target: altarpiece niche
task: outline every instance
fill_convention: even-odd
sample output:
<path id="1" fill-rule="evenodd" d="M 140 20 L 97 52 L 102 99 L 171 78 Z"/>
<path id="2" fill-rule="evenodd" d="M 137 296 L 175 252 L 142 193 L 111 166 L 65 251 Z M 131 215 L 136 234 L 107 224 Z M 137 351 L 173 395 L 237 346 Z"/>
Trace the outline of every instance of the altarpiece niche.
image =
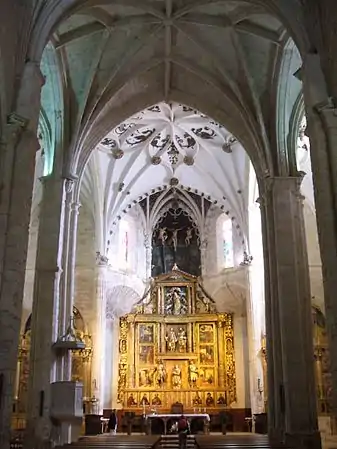
<path id="1" fill-rule="evenodd" d="M 236 402 L 236 381 L 235 370 L 233 318 L 232 314 L 217 313 L 214 301 L 208 296 L 198 278 L 182 271 L 175 266 L 172 271 L 155 278 L 144 298 L 134 306 L 134 312 L 120 318 L 118 398 L 124 409 L 149 408 L 161 410 L 170 410 L 173 404 L 179 402 L 183 404 L 185 410 L 189 409 L 222 408 Z"/>

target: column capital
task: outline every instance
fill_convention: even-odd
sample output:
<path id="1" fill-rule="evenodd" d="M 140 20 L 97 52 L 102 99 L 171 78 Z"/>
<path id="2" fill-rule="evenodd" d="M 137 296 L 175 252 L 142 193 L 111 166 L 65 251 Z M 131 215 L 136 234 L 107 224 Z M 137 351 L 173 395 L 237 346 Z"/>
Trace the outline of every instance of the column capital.
<path id="1" fill-rule="evenodd" d="M 261 206 L 259 207 L 266 205 L 266 199 L 268 194 L 272 192 L 292 191 L 298 199 L 303 200 L 304 198 L 300 192 L 300 188 L 303 180 L 306 173 L 302 171 L 298 171 L 296 176 L 283 176 L 267 177 L 263 180 L 261 192 L 260 197 L 255 201 Z"/>
<path id="2" fill-rule="evenodd" d="M 74 175 L 70 174 L 67 175 L 63 177 L 65 183 L 64 184 L 66 193 L 69 194 L 73 192 L 73 190 L 74 186 L 78 179 L 78 177 Z"/>
<path id="3" fill-rule="evenodd" d="M 79 214 L 79 210 L 81 206 L 81 203 L 79 202 L 74 202 L 72 203 L 71 204 L 71 210 L 77 214 Z"/>
<path id="4" fill-rule="evenodd" d="M 337 108 L 335 103 L 333 99 L 329 97 L 326 101 L 316 104 L 313 108 L 322 118 L 325 124 L 328 128 L 337 128 Z"/>
<path id="5" fill-rule="evenodd" d="M 102 254 L 98 251 L 96 253 L 96 266 L 99 267 L 107 267 L 109 264 L 109 258 L 106 256 Z"/>

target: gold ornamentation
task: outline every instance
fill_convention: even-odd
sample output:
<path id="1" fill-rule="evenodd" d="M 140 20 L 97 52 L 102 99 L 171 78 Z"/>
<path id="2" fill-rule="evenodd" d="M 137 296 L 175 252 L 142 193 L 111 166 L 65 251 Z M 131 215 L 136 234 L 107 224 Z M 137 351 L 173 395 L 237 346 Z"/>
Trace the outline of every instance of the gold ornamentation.
<path id="1" fill-rule="evenodd" d="M 179 366 L 177 365 L 176 364 L 172 370 L 172 387 L 178 389 L 176 388 L 181 388 L 182 381 L 181 376 L 181 370 Z"/>
<path id="2" fill-rule="evenodd" d="M 134 312 L 120 319 L 118 399 L 125 408 L 142 408 L 144 395 L 151 405 L 159 407 L 163 410 L 170 410 L 172 405 L 177 402 L 183 404 L 185 409 L 203 405 L 212 408 L 222 408 L 224 399 L 227 406 L 236 401 L 236 386 L 234 348 L 233 315 L 225 313 L 218 314 L 215 309 L 215 303 L 202 287 L 198 278 L 182 271 L 175 266 L 171 273 L 163 274 L 152 280 L 149 288 L 142 299 L 134 306 Z M 184 312 L 175 314 L 181 306 L 184 302 Z M 171 307 L 167 308 L 168 295 L 171 300 Z"/>

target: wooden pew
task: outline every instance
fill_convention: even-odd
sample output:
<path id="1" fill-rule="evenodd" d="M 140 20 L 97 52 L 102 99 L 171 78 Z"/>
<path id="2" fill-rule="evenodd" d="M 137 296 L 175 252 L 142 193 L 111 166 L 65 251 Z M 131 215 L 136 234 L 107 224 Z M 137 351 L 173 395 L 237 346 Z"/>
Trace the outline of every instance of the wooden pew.
<path id="1" fill-rule="evenodd" d="M 284 446 L 280 444 L 271 444 L 267 436 L 263 435 L 251 434 L 245 435 L 199 435 L 195 437 L 197 447 L 200 449 L 220 449 L 222 448 L 231 449 L 284 449 Z"/>

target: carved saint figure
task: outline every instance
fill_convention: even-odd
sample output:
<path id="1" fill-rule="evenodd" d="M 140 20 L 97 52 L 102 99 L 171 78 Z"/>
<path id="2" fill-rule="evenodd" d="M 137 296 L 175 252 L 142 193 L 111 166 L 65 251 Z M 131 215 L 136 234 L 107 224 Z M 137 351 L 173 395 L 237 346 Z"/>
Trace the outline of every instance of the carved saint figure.
<path id="1" fill-rule="evenodd" d="M 165 296 L 165 313 L 172 315 L 178 315 L 182 314 L 187 313 L 187 305 L 186 292 L 182 289 L 177 287 L 173 287 L 168 289 Z"/>
<path id="2" fill-rule="evenodd" d="M 224 396 L 222 395 L 224 394 L 220 394 L 219 399 L 218 397 L 217 404 L 220 405 L 226 405 L 226 401 Z"/>
<path id="3" fill-rule="evenodd" d="M 167 347 L 170 352 L 175 352 L 176 350 L 177 341 L 178 341 L 176 334 L 173 328 L 171 328 L 169 333 L 165 338 L 167 342 Z"/>
<path id="4" fill-rule="evenodd" d="M 179 315 L 181 312 L 181 300 L 179 292 L 175 289 L 173 292 L 172 296 L 173 302 L 173 314 L 175 315 Z"/>
<path id="5" fill-rule="evenodd" d="M 126 365 L 122 364 L 121 364 L 119 369 L 119 373 L 118 384 L 120 387 L 125 387 L 126 383 L 126 379 L 127 373 Z"/>
<path id="6" fill-rule="evenodd" d="M 189 227 L 186 231 L 185 244 L 187 246 L 189 246 L 191 242 L 192 238 L 193 228 Z"/>
<path id="7" fill-rule="evenodd" d="M 181 370 L 178 365 L 175 365 L 173 369 L 172 370 L 172 384 L 173 388 L 181 388 Z"/>
<path id="8" fill-rule="evenodd" d="M 128 407 L 132 406 L 136 406 L 137 404 L 134 398 L 132 393 L 131 393 L 127 400 L 127 405 Z"/>
<path id="9" fill-rule="evenodd" d="M 195 363 L 191 360 L 189 363 L 189 369 L 188 367 L 189 375 L 189 383 L 191 387 L 195 387 L 198 379 L 199 374 L 198 373 L 198 369 Z"/>
<path id="10" fill-rule="evenodd" d="M 162 404 L 161 400 L 158 395 L 157 393 L 154 398 L 152 400 L 152 405 L 159 406 Z"/>
<path id="11" fill-rule="evenodd" d="M 212 395 L 210 394 L 212 393 L 207 393 L 206 404 L 207 407 L 211 407 L 214 406 L 214 399 Z"/>
<path id="12" fill-rule="evenodd" d="M 162 245 L 165 245 L 165 241 L 167 240 L 168 236 L 166 230 L 168 228 L 164 227 L 166 228 L 159 228 L 159 234 L 158 239 L 161 240 Z"/>
<path id="13" fill-rule="evenodd" d="M 166 379 L 166 370 L 164 365 L 162 361 L 159 361 L 156 370 L 156 381 L 159 386 L 161 386 L 165 383 Z"/>
<path id="14" fill-rule="evenodd" d="M 178 350 L 181 354 L 182 353 L 186 352 L 186 349 L 187 339 L 185 330 L 182 328 L 180 328 L 178 334 Z"/>
<path id="15" fill-rule="evenodd" d="M 193 400 L 193 405 L 199 406 L 197 405 L 202 405 L 202 400 L 198 392 L 197 392 L 194 397 Z"/>
<path id="16" fill-rule="evenodd" d="M 146 394 L 144 394 L 140 402 L 140 405 L 150 405 L 149 401 Z"/>

